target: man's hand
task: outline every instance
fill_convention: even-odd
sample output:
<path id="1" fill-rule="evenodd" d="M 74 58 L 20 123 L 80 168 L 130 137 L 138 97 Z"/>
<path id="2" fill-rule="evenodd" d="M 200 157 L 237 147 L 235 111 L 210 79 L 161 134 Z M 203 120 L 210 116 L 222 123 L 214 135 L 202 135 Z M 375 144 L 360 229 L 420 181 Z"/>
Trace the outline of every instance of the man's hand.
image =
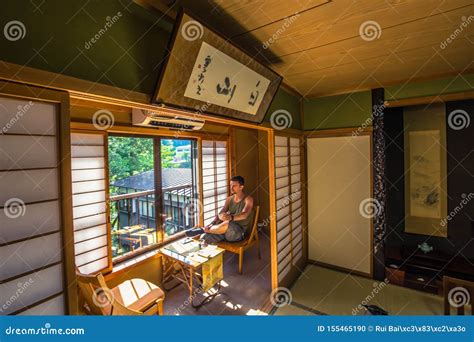
<path id="1" fill-rule="evenodd" d="M 203 229 L 205 233 L 209 233 L 211 229 L 211 226 L 213 225 L 207 225 L 209 226 L 205 226 Z"/>
<path id="2" fill-rule="evenodd" d="M 227 213 L 222 213 L 221 216 L 222 214 L 221 220 L 223 221 L 227 221 L 231 220 L 231 215 Z"/>

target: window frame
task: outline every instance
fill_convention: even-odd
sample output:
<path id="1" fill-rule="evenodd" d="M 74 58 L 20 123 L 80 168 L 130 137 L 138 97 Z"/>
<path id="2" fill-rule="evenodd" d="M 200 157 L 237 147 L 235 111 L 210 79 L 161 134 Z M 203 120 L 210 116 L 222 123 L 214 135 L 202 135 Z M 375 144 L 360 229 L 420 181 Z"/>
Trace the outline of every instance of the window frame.
<path id="1" fill-rule="evenodd" d="M 143 254 L 160 248 L 165 245 L 184 237 L 184 231 L 176 233 L 169 237 L 165 238 L 162 216 L 163 208 L 161 173 L 161 141 L 169 139 L 174 140 L 190 140 L 194 142 L 197 153 L 193 167 L 194 171 L 192 174 L 193 178 L 193 185 L 196 189 L 195 192 L 197 195 L 196 200 L 201 201 L 202 180 L 201 163 L 202 147 L 201 143 L 202 137 L 198 136 L 187 136 L 177 137 L 170 134 L 156 135 L 140 134 L 117 132 L 109 132 L 107 137 L 145 138 L 153 139 L 154 172 L 155 196 L 154 202 L 155 208 L 156 242 L 141 248 L 113 258 L 111 250 L 112 242 L 111 225 L 109 229 L 110 256 L 114 266 Z M 200 210 L 198 217 L 198 224 L 202 226 L 202 210 Z M 108 170 L 106 181 L 108 188 L 110 185 L 110 174 Z M 108 220 L 111 221 L 110 210 L 108 207 Z M 107 170 L 109 169 L 108 156 L 107 158 Z M 107 139 L 107 152 L 109 148 L 108 138 Z M 109 199 L 108 206 L 112 203 Z"/>

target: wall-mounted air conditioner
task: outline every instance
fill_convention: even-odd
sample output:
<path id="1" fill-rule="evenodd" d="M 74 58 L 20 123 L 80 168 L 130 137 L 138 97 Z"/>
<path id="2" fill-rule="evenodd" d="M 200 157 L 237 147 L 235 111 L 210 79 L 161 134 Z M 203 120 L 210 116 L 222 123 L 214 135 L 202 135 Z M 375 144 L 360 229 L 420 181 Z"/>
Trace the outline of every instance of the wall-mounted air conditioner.
<path id="1" fill-rule="evenodd" d="M 137 109 L 133 108 L 132 111 L 132 123 L 133 125 L 149 127 L 159 127 L 171 129 L 186 130 L 199 130 L 204 126 L 205 121 L 200 119 L 194 118 L 188 118 L 177 115 L 164 112 L 159 112 Z"/>

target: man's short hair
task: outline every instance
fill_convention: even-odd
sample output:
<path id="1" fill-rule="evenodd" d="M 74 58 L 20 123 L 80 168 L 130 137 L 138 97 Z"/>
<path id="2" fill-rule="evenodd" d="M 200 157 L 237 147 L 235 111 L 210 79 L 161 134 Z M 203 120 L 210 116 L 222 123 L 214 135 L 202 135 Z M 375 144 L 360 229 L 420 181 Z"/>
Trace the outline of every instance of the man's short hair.
<path id="1" fill-rule="evenodd" d="M 233 176 L 231 179 L 231 181 L 235 181 L 239 183 L 240 185 L 244 185 L 244 178 L 242 176 L 238 175 L 239 176 Z"/>

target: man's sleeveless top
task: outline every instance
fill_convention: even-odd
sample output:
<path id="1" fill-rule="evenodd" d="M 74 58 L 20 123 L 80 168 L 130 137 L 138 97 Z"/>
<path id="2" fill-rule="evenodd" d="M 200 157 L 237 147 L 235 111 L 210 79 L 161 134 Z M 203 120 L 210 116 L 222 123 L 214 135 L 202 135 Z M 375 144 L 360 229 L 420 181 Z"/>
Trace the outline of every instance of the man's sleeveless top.
<path id="1" fill-rule="evenodd" d="M 240 214 L 243 210 L 245 206 L 245 200 L 247 196 L 246 194 L 244 198 L 242 198 L 238 203 L 234 202 L 234 196 L 232 196 L 230 201 L 229 204 L 229 213 L 233 215 L 235 215 Z M 252 212 L 248 215 L 246 219 L 237 221 L 234 222 L 237 223 L 244 228 L 246 233 L 250 232 L 251 227 L 253 219 L 253 210 L 252 208 Z"/>

